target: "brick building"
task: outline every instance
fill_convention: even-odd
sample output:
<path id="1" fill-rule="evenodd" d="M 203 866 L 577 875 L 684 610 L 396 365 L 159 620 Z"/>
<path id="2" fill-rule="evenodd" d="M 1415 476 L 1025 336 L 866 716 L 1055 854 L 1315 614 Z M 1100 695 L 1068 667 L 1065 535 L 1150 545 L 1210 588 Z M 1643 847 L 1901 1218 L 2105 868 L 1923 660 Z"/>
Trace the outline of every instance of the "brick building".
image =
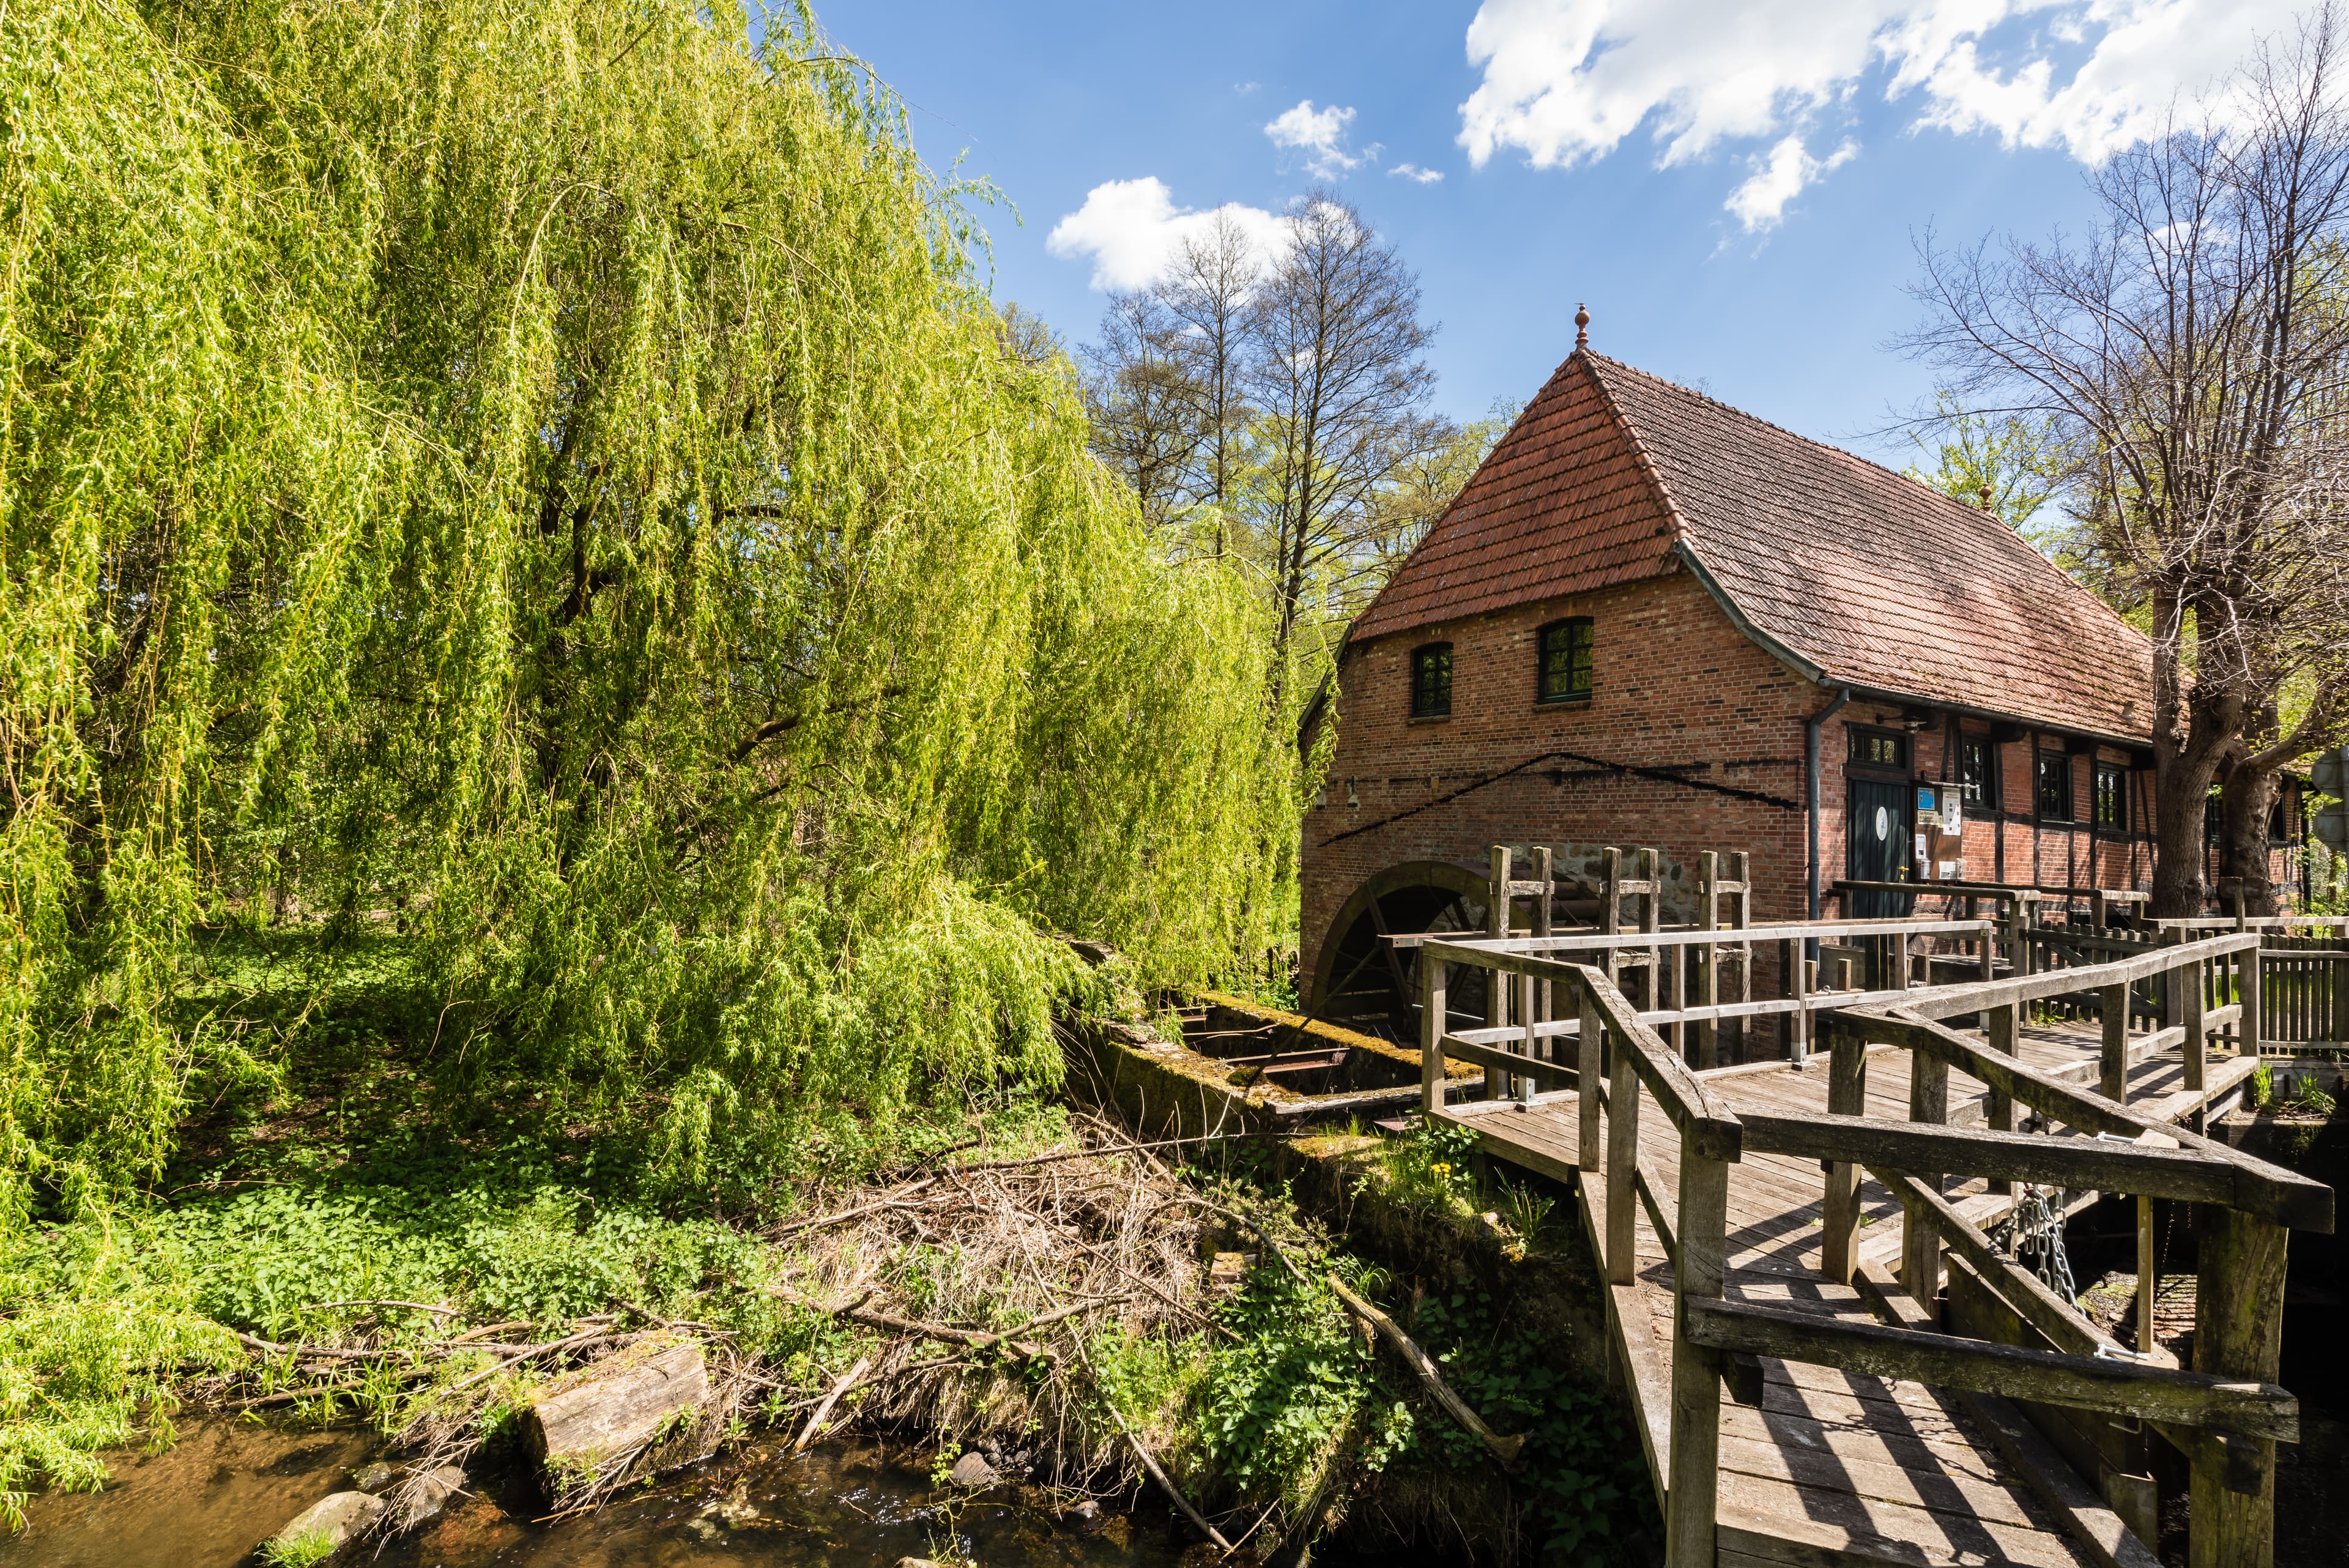
<path id="1" fill-rule="evenodd" d="M 2148 886 L 2151 870 L 2150 644 L 1991 514 L 1592 352 L 1578 345 L 1349 633 L 1334 686 L 1306 717 L 1306 742 L 1334 722 L 1336 741 L 1302 839 L 1301 981 L 1316 1005 L 1351 977 L 1378 975 L 1376 931 L 1481 925 L 1486 846 L 1497 842 L 1557 846 L 1560 877 L 1588 875 L 1604 845 L 1656 846 L 1683 888 L 1704 848 L 1751 853 L 1756 920 L 1804 918 L 1838 878 L 1946 876 L 2065 888 Z M 1942 811 L 1953 789 L 1963 820 L 1928 869 L 1917 866 L 1920 804 Z M 1853 914 L 1897 912 L 1863 898 Z"/>

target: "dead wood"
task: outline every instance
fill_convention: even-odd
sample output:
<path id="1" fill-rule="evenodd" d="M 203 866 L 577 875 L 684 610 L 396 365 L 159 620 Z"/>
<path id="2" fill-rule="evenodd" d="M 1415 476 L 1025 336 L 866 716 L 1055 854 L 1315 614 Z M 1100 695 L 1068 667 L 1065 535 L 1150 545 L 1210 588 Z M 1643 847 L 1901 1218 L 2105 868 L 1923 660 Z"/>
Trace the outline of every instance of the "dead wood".
<path id="1" fill-rule="evenodd" d="M 1526 1438 L 1524 1434 L 1505 1437 L 1494 1432 L 1444 1382 L 1435 1363 L 1390 1316 L 1350 1290 L 1333 1272 L 1327 1275 L 1329 1283 L 1347 1308 L 1369 1324 L 1407 1363 L 1436 1402 L 1487 1447 L 1505 1466 L 1514 1469 Z"/>
<path id="2" fill-rule="evenodd" d="M 794 1455 L 804 1451 L 814 1438 L 839 1399 L 854 1387 L 874 1363 L 870 1355 L 861 1357 L 824 1395 L 790 1450 Z"/>

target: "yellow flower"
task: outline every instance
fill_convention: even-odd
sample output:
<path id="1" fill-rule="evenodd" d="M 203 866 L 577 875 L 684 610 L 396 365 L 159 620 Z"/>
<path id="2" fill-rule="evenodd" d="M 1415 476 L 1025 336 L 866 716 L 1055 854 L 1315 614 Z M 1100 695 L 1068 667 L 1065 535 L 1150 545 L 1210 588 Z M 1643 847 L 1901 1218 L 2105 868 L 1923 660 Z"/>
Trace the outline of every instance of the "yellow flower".
<path id="1" fill-rule="evenodd" d="M 1448 1176 L 1452 1169 L 1451 1164 L 1443 1162 L 1432 1163 L 1429 1168 L 1432 1174 L 1440 1177 Z"/>

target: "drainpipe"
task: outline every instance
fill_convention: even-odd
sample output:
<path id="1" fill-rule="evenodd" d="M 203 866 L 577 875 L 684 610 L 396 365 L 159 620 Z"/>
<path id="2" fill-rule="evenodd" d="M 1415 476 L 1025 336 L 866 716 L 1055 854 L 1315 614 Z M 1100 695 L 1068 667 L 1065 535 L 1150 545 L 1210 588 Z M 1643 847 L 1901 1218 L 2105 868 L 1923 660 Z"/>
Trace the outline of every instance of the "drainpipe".
<path id="1" fill-rule="evenodd" d="M 1808 839 L 1807 918 L 1814 922 L 1821 919 L 1821 846 L 1820 843 L 1821 794 L 1820 733 L 1823 723 L 1841 710 L 1851 698 L 1852 691 L 1846 687 L 1823 708 L 1807 718 L 1806 727 L 1806 803 Z M 1805 945 L 1815 951 L 1815 942 Z"/>

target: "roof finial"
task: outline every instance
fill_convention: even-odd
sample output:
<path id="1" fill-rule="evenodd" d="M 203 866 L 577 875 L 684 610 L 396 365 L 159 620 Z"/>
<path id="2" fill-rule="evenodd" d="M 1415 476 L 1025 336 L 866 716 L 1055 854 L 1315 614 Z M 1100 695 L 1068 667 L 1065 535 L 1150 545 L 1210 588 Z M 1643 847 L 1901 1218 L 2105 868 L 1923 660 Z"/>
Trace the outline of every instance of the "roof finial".
<path id="1" fill-rule="evenodd" d="M 1578 349 L 1586 348 L 1588 343 L 1587 328 L 1591 319 L 1587 308 L 1587 305 L 1578 304 L 1577 313 L 1574 319 L 1577 329 L 1576 346 Z"/>
<path id="2" fill-rule="evenodd" d="M 1994 514 L 1992 487 L 1986 479 L 1982 483 L 1979 490 L 1981 509 L 1987 514 Z"/>

